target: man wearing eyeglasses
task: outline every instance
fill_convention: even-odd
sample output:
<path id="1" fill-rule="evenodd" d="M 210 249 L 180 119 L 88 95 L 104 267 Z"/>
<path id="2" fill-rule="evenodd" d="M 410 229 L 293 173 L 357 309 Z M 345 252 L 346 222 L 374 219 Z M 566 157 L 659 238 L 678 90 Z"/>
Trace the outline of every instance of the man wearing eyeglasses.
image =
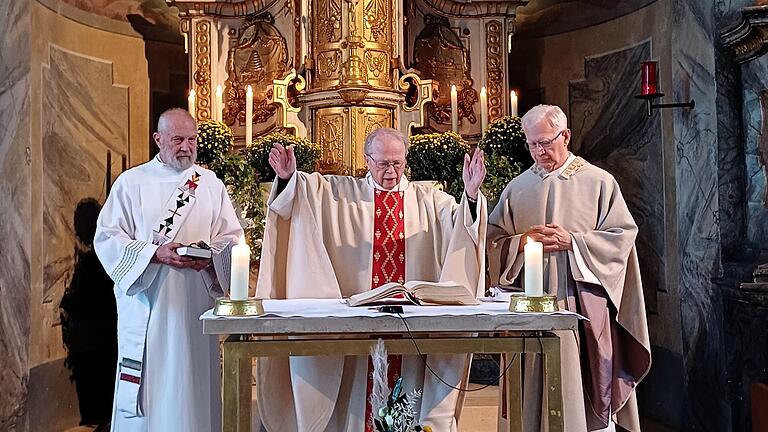
<path id="1" fill-rule="evenodd" d="M 463 172 L 465 188 L 460 204 L 451 196 L 430 186 L 409 182 L 405 176 L 408 142 L 398 130 L 385 128 L 374 130 L 365 140 L 364 151 L 369 173 L 363 178 L 302 173 L 296 170 L 296 161 L 292 148 L 274 147 L 268 160 L 277 174 L 277 181 L 271 193 L 256 295 L 263 298 L 343 298 L 393 282 L 403 283 L 412 280 L 457 282 L 480 296 L 485 288 L 485 242 L 487 212 L 485 199 L 480 191 L 485 172 L 483 152 L 479 150 L 465 157 Z M 367 357 L 294 357 L 287 361 L 270 359 L 259 361 L 259 401 L 262 420 L 270 431 L 302 431 L 357 432 L 373 430 L 370 400 L 370 368 Z M 436 431 L 449 432 L 458 430 L 455 418 L 458 395 L 426 370 L 419 356 L 390 356 L 389 375 L 402 374 L 406 389 L 423 388 L 423 396 L 415 408 L 419 417 Z M 441 378 L 457 387 L 466 369 L 467 356 L 430 356 L 429 364 Z"/>
<path id="2" fill-rule="evenodd" d="M 487 246 L 491 283 L 506 286 L 523 285 L 524 244 L 528 241 L 542 242 L 544 251 L 543 282 L 545 295 L 556 295 L 561 308 L 578 312 L 590 320 L 580 322 L 579 332 L 560 332 L 564 402 L 563 414 L 566 431 L 618 430 L 616 425 L 630 431 L 640 431 L 634 388 L 650 369 L 650 348 L 640 274 L 635 247 L 637 228 L 613 176 L 570 152 L 571 133 L 564 113 L 558 106 L 538 105 L 521 118 L 529 150 L 536 164 L 508 183 L 489 219 Z M 546 412 L 539 379 L 541 372 L 539 356 L 527 355 L 524 360 L 525 378 L 524 431 L 549 430 L 542 412 Z"/>

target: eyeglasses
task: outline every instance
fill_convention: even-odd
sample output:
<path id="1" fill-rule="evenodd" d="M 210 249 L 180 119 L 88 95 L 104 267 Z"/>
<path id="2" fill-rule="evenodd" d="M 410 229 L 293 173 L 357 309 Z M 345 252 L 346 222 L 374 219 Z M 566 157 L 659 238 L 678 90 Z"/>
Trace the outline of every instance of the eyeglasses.
<path id="1" fill-rule="evenodd" d="M 407 163 L 405 160 L 387 161 L 381 160 L 383 161 L 378 161 L 373 158 L 370 154 L 366 154 L 367 157 L 371 159 L 374 163 L 374 165 L 377 169 L 384 170 L 388 169 L 391 165 L 395 170 L 400 170 L 404 168 Z"/>
<path id="2" fill-rule="evenodd" d="M 553 144 L 565 131 L 565 129 L 559 132 L 554 138 L 541 140 L 537 142 L 531 143 L 527 143 L 530 150 L 536 149 L 536 147 L 540 147 L 541 149 L 546 150 L 550 148 Z"/>

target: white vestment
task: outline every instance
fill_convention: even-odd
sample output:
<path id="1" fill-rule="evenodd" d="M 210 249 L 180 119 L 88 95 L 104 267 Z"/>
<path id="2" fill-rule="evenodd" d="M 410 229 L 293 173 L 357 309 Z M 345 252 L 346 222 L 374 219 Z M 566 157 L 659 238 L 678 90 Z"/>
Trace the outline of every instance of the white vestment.
<path id="1" fill-rule="evenodd" d="M 278 195 L 275 186 L 271 193 L 256 295 L 263 298 L 340 298 L 371 289 L 375 206 L 374 197 L 375 184 L 370 175 L 364 179 L 296 172 Z M 361 432 L 364 426 L 367 362 L 365 357 L 326 356 L 273 359 L 259 359 L 257 388 L 260 413 L 265 427 L 272 432 Z M 482 295 L 484 289 L 485 257 L 484 253 L 487 215 L 485 198 L 480 194 L 473 219 L 466 197 L 457 205 L 453 197 L 432 187 L 409 182 L 403 178 L 397 189 L 404 192 L 405 250 L 405 280 L 455 281 Z M 421 359 L 416 356 L 404 356 L 401 368 L 405 389 L 423 388 L 423 396 L 417 412 L 422 420 L 436 431 L 448 432 L 457 430 L 455 415 L 458 393 L 441 383 L 425 369 Z M 432 369 L 455 387 L 466 371 L 467 356 L 429 355 L 428 361 Z"/>
<path id="2" fill-rule="evenodd" d="M 554 332 L 560 337 L 564 420 L 566 432 L 601 431 L 613 422 L 627 430 L 639 431 L 635 387 L 650 369 L 650 348 L 641 280 L 634 242 L 638 229 L 621 194 L 618 183 L 609 173 L 571 154 L 560 169 L 547 173 L 535 165 L 512 180 L 501 194 L 497 205 L 489 217 L 488 252 L 490 278 L 492 284 L 513 285 L 524 271 L 524 253 L 518 253 L 518 246 L 532 225 L 558 224 L 571 234 L 572 250 L 543 253 L 543 284 L 546 294 L 557 296 L 560 307 L 580 313 L 590 320 L 579 322 L 580 332 Z M 525 355 L 523 426 L 525 431 L 548 430 L 546 405 L 542 400 L 540 356 Z"/>
<path id="3" fill-rule="evenodd" d="M 168 212 L 176 210 L 176 198 L 180 199 L 178 213 L 187 212 L 184 220 L 171 220 L 166 240 L 186 244 L 201 240 L 219 250 L 236 241 L 243 233 L 223 183 L 210 171 L 195 165 L 184 171 L 177 171 L 156 159 L 126 171 L 116 181 L 98 219 L 94 245 L 102 264 L 115 283 L 114 290 L 118 308 L 118 369 L 113 412 L 112 431 L 150 432 L 163 431 L 207 432 L 220 430 L 220 371 L 217 338 L 203 335 L 199 316 L 213 305 L 212 299 L 223 294 L 221 286 L 229 286 L 211 267 L 205 270 L 181 269 L 162 264 L 150 262 L 158 246 L 153 241 L 159 222 L 166 219 Z"/>

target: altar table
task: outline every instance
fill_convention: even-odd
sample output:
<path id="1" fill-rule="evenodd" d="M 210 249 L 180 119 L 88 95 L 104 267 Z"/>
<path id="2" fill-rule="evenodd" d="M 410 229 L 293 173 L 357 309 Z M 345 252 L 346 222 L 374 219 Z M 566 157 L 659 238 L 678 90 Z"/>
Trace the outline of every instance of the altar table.
<path id="1" fill-rule="evenodd" d="M 337 299 L 303 299 L 299 300 L 264 300 L 265 315 L 255 317 L 216 317 L 209 311 L 201 316 L 204 334 L 226 336 L 223 346 L 223 431 L 228 432 L 244 432 L 250 429 L 252 392 L 252 358 L 268 356 L 368 355 L 379 338 L 384 341 L 388 354 L 417 354 L 416 344 L 422 354 L 505 353 L 507 363 L 501 367 L 502 372 L 509 365 L 505 375 L 507 394 L 506 400 L 509 431 L 522 432 L 521 363 L 519 353 L 543 353 L 543 376 L 547 397 L 547 412 L 551 431 L 563 431 L 560 349 L 559 339 L 552 331 L 577 329 L 578 315 L 569 312 L 547 313 L 510 313 L 507 303 L 483 302 L 476 306 L 405 306 L 402 316 L 377 312 L 374 308 L 360 307 L 352 308 Z"/>

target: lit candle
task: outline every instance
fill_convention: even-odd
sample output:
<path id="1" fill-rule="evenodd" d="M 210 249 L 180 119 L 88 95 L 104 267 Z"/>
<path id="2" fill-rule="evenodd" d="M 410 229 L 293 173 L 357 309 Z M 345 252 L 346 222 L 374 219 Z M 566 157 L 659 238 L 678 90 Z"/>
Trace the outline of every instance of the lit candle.
<path id="1" fill-rule="evenodd" d="M 510 93 L 510 115 L 513 116 L 517 117 L 518 115 L 518 97 L 515 91 L 513 89 Z"/>
<path id="2" fill-rule="evenodd" d="M 458 132 L 458 110 L 457 91 L 456 86 L 452 84 L 451 89 L 451 123 L 453 132 Z"/>
<path id="3" fill-rule="evenodd" d="M 648 95 L 658 93 L 657 68 L 657 62 L 653 61 L 641 62 L 641 95 Z"/>
<path id="4" fill-rule="evenodd" d="M 481 123 L 481 134 L 484 135 L 488 125 L 488 112 L 487 95 L 486 88 L 484 85 L 481 89 L 480 96 Z"/>
<path id="5" fill-rule="evenodd" d="M 216 90 L 216 97 L 215 116 L 214 120 L 222 122 L 223 116 L 223 91 L 221 85 L 217 85 Z"/>
<path id="6" fill-rule="evenodd" d="M 539 242 L 534 241 L 529 237 L 524 247 L 524 256 L 525 274 L 524 285 L 525 295 L 529 297 L 539 297 L 543 296 L 543 244 Z"/>
<path id="7" fill-rule="evenodd" d="M 245 141 L 246 147 L 250 147 L 252 142 L 253 112 L 253 93 L 251 85 L 247 85 L 246 98 L 245 133 Z"/>
<path id="8" fill-rule="evenodd" d="M 244 236 L 242 236 L 239 243 L 231 248 L 231 265 L 230 300 L 245 300 L 248 296 L 250 249 L 245 242 Z"/>
<path id="9" fill-rule="evenodd" d="M 196 120 L 196 113 L 195 104 L 196 94 L 194 89 L 193 89 L 189 91 L 188 100 L 188 110 L 192 117 Z"/>

